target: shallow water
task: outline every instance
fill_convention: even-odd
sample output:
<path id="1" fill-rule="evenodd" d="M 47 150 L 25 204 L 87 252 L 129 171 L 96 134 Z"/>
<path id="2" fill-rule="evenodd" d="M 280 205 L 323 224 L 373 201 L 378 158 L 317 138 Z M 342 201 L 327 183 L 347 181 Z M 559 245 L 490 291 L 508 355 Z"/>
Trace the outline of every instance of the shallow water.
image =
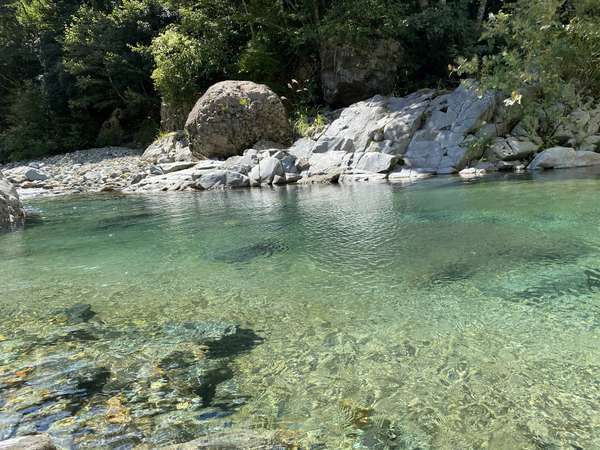
<path id="1" fill-rule="evenodd" d="M 308 448 L 397 448 L 476 449 L 600 448 L 600 173 L 563 171 L 539 175 L 508 176 L 467 183 L 445 177 L 407 186 L 379 185 L 313 186 L 165 195 L 72 197 L 29 201 L 40 217 L 23 231 L 0 235 L 2 293 L 0 327 L 0 438 L 47 430 L 66 448 L 155 446 L 186 441 L 215 432 L 272 434 L 278 442 Z M 240 326 L 235 340 L 212 342 L 194 324 L 219 328 L 223 322 Z M 76 309 L 67 309 L 77 304 L 90 304 L 91 310 Z"/>

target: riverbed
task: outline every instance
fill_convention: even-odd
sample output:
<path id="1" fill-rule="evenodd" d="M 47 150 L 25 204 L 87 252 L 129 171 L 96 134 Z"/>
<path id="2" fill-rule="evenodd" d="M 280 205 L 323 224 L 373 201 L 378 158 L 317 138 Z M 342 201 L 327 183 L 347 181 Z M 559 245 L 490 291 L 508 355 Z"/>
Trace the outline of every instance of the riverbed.
<path id="1" fill-rule="evenodd" d="M 491 449 L 600 448 L 600 170 L 577 170 L 491 176 L 474 182 L 443 176 L 409 185 L 375 184 L 295 186 L 219 192 L 185 192 L 138 195 L 101 194 L 27 200 L 31 220 L 23 230 L 0 235 L 2 293 L 0 303 L 0 438 L 46 431 L 64 448 L 154 448 L 219 433 L 252 433 L 279 444 L 304 448 L 487 448 Z"/>

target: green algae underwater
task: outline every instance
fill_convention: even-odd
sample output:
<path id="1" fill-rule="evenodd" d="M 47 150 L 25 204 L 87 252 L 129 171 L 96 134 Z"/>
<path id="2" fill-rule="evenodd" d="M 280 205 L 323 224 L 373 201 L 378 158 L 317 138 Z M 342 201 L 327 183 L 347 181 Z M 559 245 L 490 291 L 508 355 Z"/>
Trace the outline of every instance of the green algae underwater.
<path id="1" fill-rule="evenodd" d="M 600 448 L 600 172 L 577 170 L 531 175 L 500 175 L 473 183 L 442 177 L 410 185 L 287 186 L 283 188 L 141 196 L 100 195 L 28 200 L 34 218 L 24 230 L 0 235 L 0 276 L 3 282 L 0 324 L 0 439 L 46 431 L 64 448 L 153 448 L 218 434 L 234 438 L 252 433 L 265 448 L 479 449 Z"/>

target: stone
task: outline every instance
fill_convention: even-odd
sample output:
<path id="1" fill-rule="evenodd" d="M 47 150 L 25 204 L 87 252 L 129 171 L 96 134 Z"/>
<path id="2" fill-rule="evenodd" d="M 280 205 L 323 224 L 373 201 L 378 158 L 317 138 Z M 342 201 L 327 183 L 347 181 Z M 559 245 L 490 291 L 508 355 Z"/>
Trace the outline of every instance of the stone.
<path id="1" fill-rule="evenodd" d="M 37 168 L 29 166 L 22 166 L 8 171 L 7 170 L 5 174 L 8 179 L 14 183 L 22 183 L 26 181 L 44 181 L 48 179 L 48 175 L 44 173 Z"/>
<path id="2" fill-rule="evenodd" d="M 192 153 L 200 157 L 227 157 L 240 154 L 261 140 L 269 140 L 287 145 L 291 136 L 291 129 L 284 106 L 278 96 L 266 86 L 248 81 L 234 81 L 230 80 L 218 83 L 210 87 L 198 101 L 190 113 L 186 122 L 185 129 L 189 137 Z"/>
<path id="3" fill-rule="evenodd" d="M 327 174 L 333 170 L 339 170 L 343 160 L 347 153 L 343 151 L 329 151 L 325 153 L 313 153 L 309 160 L 309 165 L 308 176 L 321 175 Z"/>
<path id="4" fill-rule="evenodd" d="M 378 173 L 385 172 L 389 172 L 396 164 L 399 158 L 395 156 L 387 154 L 375 152 L 365 152 L 355 164 L 355 168 L 362 171 Z"/>
<path id="5" fill-rule="evenodd" d="M 187 140 L 183 131 L 177 131 L 168 134 L 158 139 L 147 147 L 142 156 L 143 160 L 156 164 L 169 163 L 179 161 L 188 162 L 193 160 L 192 154 L 189 148 Z"/>
<path id="6" fill-rule="evenodd" d="M 218 170 L 201 175 L 197 182 L 202 188 L 206 190 L 222 188 L 238 188 L 250 186 L 249 178 L 245 175 L 238 172 L 227 170 Z"/>
<path id="7" fill-rule="evenodd" d="M 383 173 L 379 173 L 358 171 L 353 171 L 349 172 L 345 172 L 341 174 L 338 180 L 339 183 L 342 184 L 358 182 L 379 182 L 381 183 L 387 181 L 387 174 Z"/>
<path id="8" fill-rule="evenodd" d="M 491 160 L 495 160 L 510 161 L 519 159 L 528 158 L 535 154 L 539 150 L 540 146 L 534 143 L 534 142 L 512 138 L 505 139 L 503 138 L 498 138 L 486 152 L 486 156 Z"/>
<path id="9" fill-rule="evenodd" d="M 424 90 L 401 98 L 376 96 L 368 100 L 357 103 L 343 110 L 339 117 L 330 124 L 315 143 L 311 153 L 321 153 L 333 151 L 352 152 L 361 152 L 374 150 L 394 155 L 403 155 L 414 133 L 422 124 L 425 112 L 431 100 L 434 96 L 434 91 Z"/>
<path id="10" fill-rule="evenodd" d="M 35 435 L 25 436 L 13 438 L 8 440 L 0 441 L 0 450 L 57 450 L 49 435 L 45 434 L 37 434 Z"/>
<path id="11" fill-rule="evenodd" d="M 280 160 L 274 157 L 268 157 L 261 160 L 260 163 L 253 167 L 249 174 L 251 182 L 259 184 L 273 184 L 275 176 L 285 177 L 284 169 Z"/>
<path id="12" fill-rule="evenodd" d="M 161 164 L 158 166 L 162 174 L 166 174 L 182 170 L 187 169 L 196 165 L 196 163 L 191 161 L 187 162 L 181 161 L 177 162 Z"/>
<path id="13" fill-rule="evenodd" d="M 466 137 L 477 130 L 493 117 L 496 103 L 495 95 L 490 92 L 480 93 L 478 84 L 471 80 L 466 80 L 453 92 L 435 98 L 427 109 L 428 119 L 423 128 L 415 133 L 404 156 L 404 162 L 409 167 L 426 169 L 442 174 L 452 173 L 463 169 L 471 161 L 479 158 L 484 150 L 470 144 Z"/>
<path id="14" fill-rule="evenodd" d="M 402 59 L 401 45 L 396 41 L 390 39 L 368 40 L 359 46 L 348 42 L 340 43 L 329 40 L 324 42 L 321 47 L 321 82 L 325 101 L 335 107 L 346 106 L 378 94 L 388 95 L 393 91 L 398 65 Z"/>
<path id="15" fill-rule="evenodd" d="M 224 161 L 222 165 L 223 169 L 234 171 L 247 175 L 255 165 L 257 165 L 259 162 L 258 154 L 245 152 L 244 156 L 233 156 Z"/>
<path id="16" fill-rule="evenodd" d="M 0 228 L 10 227 L 22 224 L 25 218 L 25 214 L 23 207 L 16 189 L 4 176 L 0 171 Z"/>
<path id="17" fill-rule="evenodd" d="M 561 147 L 554 147 L 546 150 L 539 153 L 528 166 L 528 170 L 549 169 L 555 169 L 581 167 L 600 165 L 600 153 L 585 151 L 577 151 L 573 148 Z"/>
<path id="18" fill-rule="evenodd" d="M 460 177 L 468 179 L 481 177 L 487 174 L 486 170 L 474 167 L 470 167 L 472 168 L 466 168 L 460 171 L 459 174 Z"/>
<path id="19" fill-rule="evenodd" d="M 392 182 L 397 181 L 416 180 L 428 178 L 434 175 L 432 172 L 421 169 L 416 169 L 405 167 L 398 167 L 391 172 L 390 172 L 388 176 L 388 180 Z"/>

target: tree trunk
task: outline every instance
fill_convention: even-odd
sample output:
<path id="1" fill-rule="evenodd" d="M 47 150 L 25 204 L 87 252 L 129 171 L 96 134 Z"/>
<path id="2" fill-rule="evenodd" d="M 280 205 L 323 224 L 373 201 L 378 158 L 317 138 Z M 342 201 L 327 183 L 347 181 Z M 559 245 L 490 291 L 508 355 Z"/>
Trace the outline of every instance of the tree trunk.
<path id="1" fill-rule="evenodd" d="M 429 7 L 429 0 L 418 0 L 419 7 L 422 9 L 425 9 Z"/>

